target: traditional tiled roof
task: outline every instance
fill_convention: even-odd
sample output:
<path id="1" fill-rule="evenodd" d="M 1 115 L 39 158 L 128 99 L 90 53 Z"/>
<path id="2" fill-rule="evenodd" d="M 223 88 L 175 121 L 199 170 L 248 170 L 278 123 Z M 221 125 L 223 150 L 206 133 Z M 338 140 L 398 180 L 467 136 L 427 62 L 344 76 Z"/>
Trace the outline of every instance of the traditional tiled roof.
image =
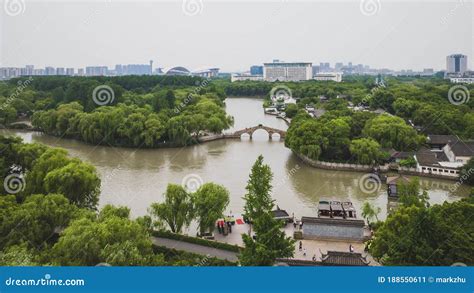
<path id="1" fill-rule="evenodd" d="M 423 148 L 416 152 L 416 159 L 419 165 L 424 166 L 435 166 L 440 167 L 439 162 L 444 162 L 449 161 L 444 152 L 440 151 L 430 151 L 429 149 Z"/>
<path id="2" fill-rule="evenodd" d="M 453 143 L 459 141 L 459 138 L 455 135 L 428 135 L 428 141 L 427 139 L 428 144 L 445 145 L 451 142 Z"/>
<path id="3" fill-rule="evenodd" d="M 285 210 L 277 209 L 278 210 L 273 210 L 272 212 L 274 217 L 276 218 L 289 217 L 289 215 Z"/>
<path id="4" fill-rule="evenodd" d="M 369 262 L 359 253 L 344 252 L 336 251 L 328 251 L 327 254 L 323 254 L 321 258 L 321 262 L 326 265 L 345 266 L 368 266 Z"/>
<path id="5" fill-rule="evenodd" d="M 409 179 L 407 177 L 403 176 L 394 176 L 392 177 L 388 177 L 386 181 L 386 182 L 388 185 L 395 184 L 395 185 L 401 183 L 405 183 L 409 182 Z"/>
<path id="6" fill-rule="evenodd" d="M 396 158 L 403 159 L 408 158 L 413 156 L 413 153 L 411 152 L 403 152 L 399 151 L 401 152 L 395 152 L 391 154 L 391 157 Z"/>
<path id="7" fill-rule="evenodd" d="M 461 141 L 457 141 L 457 142 L 449 144 L 452 151 L 456 156 L 463 156 L 470 157 L 474 156 L 474 141 L 469 141 L 465 142 Z"/>

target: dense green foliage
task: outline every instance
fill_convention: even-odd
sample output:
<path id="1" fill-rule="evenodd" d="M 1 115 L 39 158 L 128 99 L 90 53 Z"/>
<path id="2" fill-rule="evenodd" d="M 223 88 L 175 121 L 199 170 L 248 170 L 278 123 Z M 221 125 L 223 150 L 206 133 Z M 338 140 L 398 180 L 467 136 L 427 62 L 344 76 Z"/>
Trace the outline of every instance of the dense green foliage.
<path id="1" fill-rule="evenodd" d="M 474 158 L 471 158 L 468 162 L 468 163 L 463 166 L 460 171 L 460 178 L 461 183 L 466 183 L 470 185 L 474 186 Z"/>
<path id="2" fill-rule="evenodd" d="M 0 125 L 7 125 L 15 121 L 18 116 L 31 116 L 33 126 L 37 129 L 56 136 L 75 138 L 89 143 L 119 146 L 146 147 L 185 145 L 195 142 L 195 138 L 204 132 L 219 133 L 233 124 L 232 118 L 227 116 L 223 107 L 224 91 L 203 78 L 191 77 L 123 76 L 125 77 L 89 77 L 85 78 L 59 77 L 43 77 L 30 80 L 24 79 L 17 79 L 4 83 L 0 83 Z M 99 87 L 109 87 L 108 96 L 100 97 L 101 91 L 93 92 Z M 26 85 L 19 90 L 15 82 L 21 82 Z"/>
<path id="3" fill-rule="evenodd" d="M 472 240 L 474 236 L 474 223 L 472 219 L 474 212 L 474 202 L 472 198 L 451 203 L 446 202 L 441 205 L 434 205 L 429 208 L 414 206 L 404 206 L 396 210 L 376 231 L 370 250 L 373 256 L 377 258 L 385 265 L 443 265 L 448 266 L 459 262 L 474 266 L 474 244 Z"/>
<path id="4" fill-rule="evenodd" d="M 474 244 L 471 240 L 474 236 L 474 223 L 472 219 L 474 212 L 474 201 L 472 197 L 457 202 L 438 204 L 429 207 L 427 192 L 420 189 L 419 179 L 415 178 L 406 183 L 399 183 L 397 187 L 400 198 L 400 207 L 390 214 L 386 220 L 379 224 L 374 237 L 370 246 L 370 251 L 383 265 L 450 265 L 459 262 L 469 265 L 474 265 Z"/>
<path id="5" fill-rule="evenodd" d="M 272 265 L 276 258 L 288 258 L 293 256 L 294 252 L 294 240 L 286 235 L 282 228 L 284 224 L 283 222 L 274 218 L 272 211 L 274 207 L 274 202 L 271 198 L 271 182 L 273 175 L 268 165 L 263 164 L 263 157 L 259 156 L 252 168 L 246 188 L 247 192 L 244 198 L 246 202 L 244 207 L 245 217 L 252 221 L 252 228 L 255 234 L 255 240 L 251 235 L 243 234 L 242 237 L 245 247 L 239 256 L 240 261 L 242 265 L 253 266 L 259 266 Z"/>
<path id="6" fill-rule="evenodd" d="M 224 88 L 227 94 L 239 96 L 251 95 L 268 96 L 272 87 L 283 85 L 289 88 L 293 97 L 297 99 L 298 113 L 293 106 L 287 111 L 287 117 L 294 118 L 288 132 L 285 143 L 292 150 L 316 160 L 326 160 L 330 161 L 368 163 L 383 161 L 386 155 L 375 150 L 376 145 L 358 139 L 365 138 L 374 140 L 383 148 L 392 148 L 398 151 L 407 151 L 416 150 L 422 145 L 427 134 L 455 134 L 465 139 L 474 139 L 474 99 L 466 99 L 465 103 L 456 105 L 449 102 L 448 93 L 453 84 L 437 77 L 428 78 L 418 77 L 387 77 L 383 84 L 375 83 L 375 77 L 363 76 L 348 76 L 341 83 L 312 81 L 302 82 L 270 83 L 250 81 L 227 83 L 220 81 L 219 85 Z M 314 119 L 305 114 L 302 109 L 308 105 L 327 111 L 321 118 Z M 348 108 L 349 105 L 367 107 L 372 111 L 379 109 L 385 111 L 387 115 L 380 115 L 371 112 L 355 111 Z M 474 85 L 466 85 L 470 96 L 474 96 Z M 419 134 L 410 124 L 412 123 L 422 130 Z"/>
<path id="7" fill-rule="evenodd" d="M 108 205 L 96 212 L 100 181 L 93 167 L 77 159 L 70 159 L 64 150 L 51 148 L 38 144 L 25 144 L 18 138 L 0 136 L 0 171 L 4 177 L 15 174 L 24 179 L 20 183 L 20 190 L 3 190 L 0 194 L 0 265 L 12 266 L 25 265 L 70 265 L 89 266 L 105 263 L 116 266 L 131 265 L 233 265 L 230 263 L 212 258 L 177 252 L 173 258 L 168 252 L 162 253 L 153 248 L 150 234 L 154 226 L 150 217 L 146 216 L 131 220 L 129 216 L 130 210 L 126 207 L 115 207 Z M 202 205 L 212 199 L 221 198 L 219 209 L 224 209 L 228 202 L 228 191 L 218 185 L 209 183 L 204 185 L 199 195 L 194 195 Z M 180 191 L 181 185 L 173 189 L 171 185 L 169 194 L 174 195 Z M 192 208 L 191 196 L 184 190 L 184 197 L 190 200 L 186 203 Z M 214 213 L 210 212 L 207 221 L 215 218 L 218 213 L 214 208 Z M 183 221 L 187 223 L 193 219 L 186 214 Z M 185 224 L 178 221 L 177 226 Z M 202 214 L 200 219 L 206 218 Z"/>
<path id="8" fill-rule="evenodd" d="M 153 203 L 150 208 L 150 213 L 159 220 L 164 221 L 169 227 L 172 232 L 177 233 L 181 233 L 183 228 L 188 227 L 194 217 L 194 210 L 191 196 L 181 185 L 169 184 L 165 193 L 165 201 L 161 203 Z"/>
<path id="9" fill-rule="evenodd" d="M 342 161 L 349 161 L 366 164 L 381 162 L 388 157 L 382 150 L 381 147 L 403 150 L 414 150 L 424 141 L 423 137 L 417 134 L 415 130 L 406 124 L 402 119 L 388 115 L 372 116 L 355 113 L 347 112 L 342 116 L 333 116 L 334 112 L 330 111 L 318 119 L 312 118 L 304 112 L 300 112 L 293 120 L 285 138 L 285 145 L 294 151 L 315 160 Z"/>
<path id="10" fill-rule="evenodd" d="M 36 194 L 53 194 L 57 193 L 62 194 L 72 202 L 80 207 L 95 208 L 98 202 L 100 184 L 100 180 L 94 167 L 75 158 L 69 158 L 66 151 L 61 149 L 51 149 L 39 144 L 24 144 L 19 139 L 0 136 L 0 143 L 2 158 L 0 162 L 1 177 L 6 179 L 7 176 L 15 176 L 22 179 L 13 191 L 16 195 L 18 201 L 22 201 L 29 196 Z M 9 191 L 4 189 L 6 184 L 2 184 L 0 192 L 5 195 Z"/>
<path id="11" fill-rule="evenodd" d="M 220 218 L 222 218 L 225 210 L 230 201 L 229 192 L 225 187 L 212 183 L 205 183 L 193 194 L 194 213 L 198 221 L 200 234 L 214 231 L 216 221 Z"/>
<path id="12" fill-rule="evenodd" d="M 173 233 L 181 233 L 184 228 L 188 227 L 193 220 L 197 220 L 199 228 L 199 234 L 203 234 L 209 232 L 213 232 L 217 220 L 223 217 L 224 211 L 229 203 L 229 191 L 223 186 L 212 183 L 204 183 L 195 193 L 190 193 L 182 186 L 173 184 L 169 184 L 165 193 L 165 201 L 161 203 L 155 203 L 151 205 L 149 212 L 155 220 L 154 226 L 162 228 L 164 222 Z"/>

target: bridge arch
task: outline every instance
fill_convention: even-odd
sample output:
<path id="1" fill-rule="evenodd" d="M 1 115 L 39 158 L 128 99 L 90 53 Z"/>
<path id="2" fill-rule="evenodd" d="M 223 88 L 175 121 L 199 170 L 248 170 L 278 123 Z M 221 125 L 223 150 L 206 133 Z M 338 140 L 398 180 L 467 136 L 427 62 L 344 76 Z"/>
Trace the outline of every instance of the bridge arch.
<path id="1" fill-rule="evenodd" d="M 266 126 L 265 126 L 261 124 L 258 125 L 253 127 L 247 128 L 234 132 L 232 136 L 236 138 L 240 138 L 243 134 L 248 134 L 251 140 L 255 131 L 260 130 L 260 129 L 265 130 L 268 134 L 270 140 L 271 140 L 274 134 L 278 134 L 280 137 L 280 139 L 284 139 L 286 135 L 286 131 Z"/>

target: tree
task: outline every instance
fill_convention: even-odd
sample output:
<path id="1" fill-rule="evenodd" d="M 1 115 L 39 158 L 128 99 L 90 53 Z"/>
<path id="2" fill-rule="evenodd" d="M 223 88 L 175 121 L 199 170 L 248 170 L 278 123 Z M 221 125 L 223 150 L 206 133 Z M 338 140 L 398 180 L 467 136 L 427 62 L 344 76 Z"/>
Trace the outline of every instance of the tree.
<path id="1" fill-rule="evenodd" d="M 474 186 L 474 158 L 471 158 L 468 162 L 468 163 L 461 167 L 460 173 L 460 177 L 463 181 L 461 182 L 465 182 L 468 184 L 472 186 Z"/>
<path id="2" fill-rule="evenodd" d="M 291 118 L 292 118 L 297 114 L 298 108 L 296 104 L 288 104 L 285 110 L 286 117 Z"/>
<path id="3" fill-rule="evenodd" d="M 459 261 L 469 266 L 474 265 L 474 244 L 472 240 L 474 236 L 474 225 L 472 218 L 474 211 L 474 202 L 471 198 L 451 203 L 446 202 L 441 205 L 434 205 L 428 208 L 413 206 L 399 208 L 387 218 L 376 231 L 370 249 L 372 255 L 385 265 L 409 266 L 413 265 L 424 266 L 448 266 Z"/>
<path id="4" fill-rule="evenodd" d="M 35 260 L 35 253 L 28 249 L 26 243 L 23 243 L 19 245 L 14 245 L 9 247 L 2 253 L 0 253 L 0 266 L 36 266 L 39 264 Z"/>
<path id="5" fill-rule="evenodd" d="M 116 209 L 110 206 L 102 213 L 100 217 L 92 218 L 81 218 L 71 223 L 63 232 L 59 240 L 54 246 L 52 250 L 53 261 L 57 264 L 62 265 L 88 266 L 106 262 L 112 265 L 149 265 L 154 263 L 154 256 L 150 236 L 144 227 L 138 223 L 129 219 L 124 215 L 125 209 L 121 208 Z"/>
<path id="6" fill-rule="evenodd" d="M 47 192 L 64 194 L 70 201 L 81 207 L 85 207 L 93 209 L 96 208 L 100 192 L 100 180 L 95 170 L 95 167 L 89 164 L 81 162 L 75 159 L 64 167 L 56 169 L 48 173 L 44 179 L 45 188 Z"/>
<path id="7" fill-rule="evenodd" d="M 53 194 L 47 195 L 33 195 L 26 198 L 25 202 L 21 204 L 17 204 L 13 195 L 0 198 L 0 248 L 25 243 L 31 248 L 38 249 L 53 238 L 56 229 L 66 227 L 72 220 L 84 215 L 85 213 L 69 202 L 63 195 Z"/>
<path id="8" fill-rule="evenodd" d="M 369 225 L 370 225 L 370 222 L 375 218 L 377 222 L 379 221 L 378 216 L 378 215 L 381 211 L 381 208 L 379 207 L 374 207 L 373 205 L 366 201 L 363 205 L 362 210 L 362 215 L 366 220 Z"/>
<path id="9" fill-rule="evenodd" d="M 397 183 L 397 192 L 399 197 L 399 201 L 402 205 L 406 206 L 429 207 L 429 197 L 426 190 L 420 190 L 420 185 L 418 177 L 413 177 L 409 182 L 405 183 Z"/>
<path id="10" fill-rule="evenodd" d="M 273 175 L 269 166 L 264 164 L 263 163 L 263 156 L 260 155 L 252 167 L 246 188 L 247 192 L 244 197 L 245 203 L 244 210 L 244 214 L 246 218 L 251 220 L 255 219 L 263 213 L 271 211 L 274 205 L 274 202 L 271 198 L 271 191 L 272 187 L 271 183 Z"/>
<path id="11" fill-rule="evenodd" d="M 34 164 L 32 166 L 31 171 L 27 173 L 26 177 L 26 181 L 29 184 L 26 184 L 25 193 L 26 195 L 35 194 L 43 194 L 47 193 L 45 187 L 44 180 L 48 173 L 56 169 L 61 168 L 67 165 L 70 160 L 67 156 L 67 151 L 62 149 L 55 149 L 49 148 L 36 159 Z"/>
<path id="12" fill-rule="evenodd" d="M 373 138 L 380 143 L 382 147 L 393 148 L 400 151 L 405 151 L 416 150 L 420 144 L 424 141 L 423 137 L 417 134 L 416 130 L 410 126 L 406 124 L 404 120 L 398 117 L 384 114 L 385 115 L 380 115 L 373 119 L 368 121 L 364 127 L 363 134 L 367 137 Z"/>
<path id="13" fill-rule="evenodd" d="M 292 257 L 294 253 L 294 240 L 286 236 L 285 232 L 281 230 L 284 224 L 282 221 L 276 220 L 273 216 L 272 210 L 274 205 L 270 195 L 272 187 L 271 182 L 273 176 L 269 166 L 263 164 L 263 157 L 260 155 L 252 167 L 247 186 L 247 193 L 244 198 L 246 202 L 244 207 L 245 217 L 251 220 L 255 235 L 255 240 L 250 235 L 244 234 L 242 236 L 245 247 L 241 252 L 239 259 L 242 265 L 256 266 L 272 265 L 277 257 Z"/>
<path id="14" fill-rule="evenodd" d="M 193 219 L 193 205 L 191 197 L 182 186 L 173 184 L 168 184 L 165 196 L 165 201 L 162 203 L 153 203 L 150 208 L 150 213 L 155 217 L 167 223 L 172 232 L 177 233 L 181 233 L 182 229 L 190 224 Z"/>
<path id="15" fill-rule="evenodd" d="M 308 157 L 314 160 L 318 160 L 321 155 L 323 149 L 326 148 L 329 143 L 328 139 L 323 134 L 323 127 L 321 123 L 311 118 L 305 114 L 298 114 L 292 121 L 285 138 L 285 145 L 295 152 Z"/>
<path id="16" fill-rule="evenodd" d="M 229 193 L 227 189 L 223 186 L 212 183 L 206 183 L 199 188 L 193 195 L 193 199 L 195 214 L 199 222 L 200 235 L 208 231 L 213 231 L 216 221 L 223 216 L 223 213 L 229 203 Z"/>
<path id="17" fill-rule="evenodd" d="M 374 140 L 370 138 L 363 138 L 359 139 L 352 140 L 350 147 L 350 151 L 352 155 L 356 157 L 359 164 L 373 164 L 381 161 L 383 157 L 383 153 L 381 152 L 381 148 L 379 144 Z"/>
<path id="18" fill-rule="evenodd" d="M 325 157 L 332 159 L 337 158 L 344 158 L 347 151 L 349 147 L 350 141 L 349 134 L 350 136 L 350 127 L 344 118 L 338 118 L 330 120 L 326 123 L 323 132 L 329 143 L 326 147 Z"/>

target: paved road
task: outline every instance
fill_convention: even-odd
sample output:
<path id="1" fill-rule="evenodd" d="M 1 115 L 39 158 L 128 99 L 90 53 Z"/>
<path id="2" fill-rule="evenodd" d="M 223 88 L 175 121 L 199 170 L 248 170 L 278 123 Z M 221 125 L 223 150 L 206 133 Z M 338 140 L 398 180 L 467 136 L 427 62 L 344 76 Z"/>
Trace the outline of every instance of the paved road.
<path id="1" fill-rule="evenodd" d="M 171 239 L 155 237 L 151 237 L 153 244 L 160 246 L 164 246 L 168 248 L 189 252 L 198 254 L 203 255 L 209 255 L 217 258 L 234 262 L 238 260 L 237 253 L 235 252 L 219 249 L 181 241 Z"/>

